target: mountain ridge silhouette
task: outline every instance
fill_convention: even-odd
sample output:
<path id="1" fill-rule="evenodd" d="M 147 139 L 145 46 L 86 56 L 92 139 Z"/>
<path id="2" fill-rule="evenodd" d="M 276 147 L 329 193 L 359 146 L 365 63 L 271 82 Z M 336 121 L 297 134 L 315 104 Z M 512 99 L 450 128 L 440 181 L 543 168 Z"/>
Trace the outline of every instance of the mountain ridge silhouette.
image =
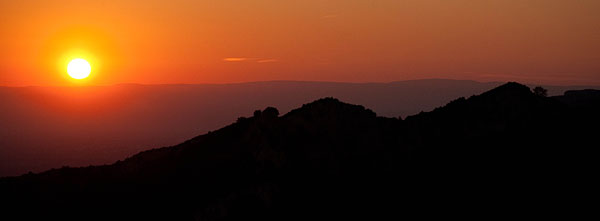
<path id="1" fill-rule="evenodd" d="M 405 119 L 380 117 L 362 106 L 344 103 L 334 98 L 325 98 L 306 104 L 282 116 L 272 107 L 255 111 L 252 117 L 240 117 L 237 122 L 191 139 L 178 145 L 144 151 L 111 165 L 55 169 L 40 173 L 0 179 L 0 192 L 13 203 L 10 212 L 25 208 L 63 219 L 74 219 L 83 214 L 98 214 L 98 219 L 137 219 L 230 220 L 256 218 L 274 220 L 287 219 L 372 217 L 398 217 L 433 210 L 444 213 L 465 213 L 471 210 L 482 212 L 531 212 L 563 206 L 565 200 L 573 200 L 568 191 L 582 191 L 585 185 L 594 151 L 585 145 L 594 141 L 594 128 L 600 121 L 595 114 L 600 108 L 598 91 L 568 92 L 564 96 L 546 97 L 536 95 L 526 86 L 511 82 L 481 94 L 455 100 L 430 112 L 423 112 Z M 513 209 L 501 206 L 511 200 Z M 34 217 L 38 214 L 24 214 Z"/>
<path id="2" fill-rule="evenodd" d="M 40 172 L 65 165 L 80 166 L 108 164 L 147 149 L 178 144 L 190 138 L 219 128 L 232 122 L 239 117 L 268 106 L 275 106 L 283 114 L 306 103 L 325 97 L 335 97 L 345 102 L 362 105 L 385 117 L 406 117 L 444 105 L 455 98 L 482 93 L 503 84 L 499 82 L 483 82 L 441 79 L 429 79 L 380 83 L 363 83 L 282 81 L 238 83 L 234 84 L 153 85 L 126 84 L 107 86 L 71 87 L 0 87 L 0 100 L 4 101 L 0 113 L 0 138 L 0 177 L 18 175 L 30 172 Z M 565 90 L 595 88 L 599 86 L 543 86 L 550 95 L 562 95 Z"/>

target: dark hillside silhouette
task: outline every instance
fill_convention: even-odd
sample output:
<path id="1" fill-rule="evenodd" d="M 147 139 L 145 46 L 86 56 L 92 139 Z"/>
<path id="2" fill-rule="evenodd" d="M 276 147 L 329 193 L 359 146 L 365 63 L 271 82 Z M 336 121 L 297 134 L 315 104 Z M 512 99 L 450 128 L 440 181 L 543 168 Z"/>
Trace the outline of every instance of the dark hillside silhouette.
<path id="1" fill-rule="evenodd" d="M 309 103 L 282 116 L 272 107 L 254 112 L 253 117 L 240 117 L 236 123 L 194 138 L 178 145 L 145 151 L 111 165 L 55 169 L 40 173 L 0 179 L 0 194 L 10 205 L 4 208 L 6 213 L 13 212 L 25 219 L 39 216 L 66 219 L 80 219 L 82 214 L 91 219 L 109 219 L 230 220 L 248 219 L 287 220 L 366 218 L 400 218 L 432 211 L 441 216 L 457 214 L 475 215 L 482 213 L 507 216 L 549 210 L 568 213 L 574 207 L 584 206 L 574 197 L 586 193 L 593 175 L 591 167 L 596 155 L 594 144 L 597 134 L 600 92 L 596 91 L 571 91 L 562 96 L 547 97 L 534 94 L 526 85 L 508 83 L 476 96 L 460 98 L 430 112 L 424 112 L 404 119 L 379 117 L 372 111 L 361 106 L 344 103 L 334 98 L 325 98 Z"/>
<path id="2" fill-rule="evenodd" d="M 498 82 L 485 83 L 463 80 L 429 79 L 379 83 L 357 83 L 278 81 L 231 84 L 167 85 L 140 85 L 132 84 L 86 87 L 0 87 L 0 177 L 19 175 L 29 172 L 40 172 L 65 165 L 82 166 L 111 163 L 144 150 L 178 144 L 194 136 L 214 130 L 232 122 L 239 117 L 268 106 L 275 106 L 283 114 L 301 105 L 323 97 L 334 97 L 349 103 L 360 104 L 374 111 L 380 116 L 405 118 L 423 111 L 430 111 L 458 97 L 469 96 L 487 91 L 502 84 Z M 550 96 L 563 94 L 567 90 L 575 90 L 595 87 L 571 86 L 544 86 Z"/>
<path id="3" fill-rule="evenodd" d="M 40 172 L 65 165 L 82 166 L 111 163 L 144 150 L 178 144 L 194 136 L 219 128 L 232 122 L 239 117 L 268 106 L 276 106 L 283 114 L 303 104 L 324 97 L 335 97 L 350 103 L 360 104 L 375 111 L 381 116 L 393 117 L 406 116 L 433 109 L 457 97 L 478 94 L 502 84 L 459 80 L 430 79 L 381 83 L 357 83 L 278 81 L 224 84 L 174 85 L 141 85 L 131 84 L 90 87 L 0 87 L 0 160 L 0 177 L 19 175 L 29 172 Z M 564 87 L 553 91 L 563 93 Z"/>
<path id="4" fill-rule="evenodd" d="M 357 83 L 278 81 L 225 84 L 171 85 L 145 85 L 129 84 L 106 86 L 72 87 L 0 87 L 0 177 L 20 175 L 29 172 L 40 172 L 65 165 L 82 166 L 111 163 L 144 150 L 178 144 L 194 136 L 219 128 L 232 122 L 240 116 L 248 115 L 255 110 L 270 106 L 276 107 L 283 114 L 306 103 L 325 97 L 334 97 L 349 103 L 360 104 L 376 112 L 379 116 L 404 118 L 422 111 L 430 111 L 456 98 L 482 93 L 503 84 L 499 82 L 485 83 L 465 80 L 427 79 L 380 83 Z M 567 90 L 575 90 L 599 87 L 571 86 L 545 86 L 550 96 L 561 95 Z"/>

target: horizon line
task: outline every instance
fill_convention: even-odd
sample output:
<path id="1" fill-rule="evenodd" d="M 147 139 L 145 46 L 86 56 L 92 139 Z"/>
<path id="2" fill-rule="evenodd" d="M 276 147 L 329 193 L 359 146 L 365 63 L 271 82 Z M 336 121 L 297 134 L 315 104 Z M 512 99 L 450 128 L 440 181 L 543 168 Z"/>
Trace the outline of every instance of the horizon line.
<path id="1" fill-rule="evenodd" d="M 341 81 L 330 81 L 308 80 L 273 80 L 251 81 L 238 82 L 216 83 L 160 83 L 156 84 L 150 83 L 121 83 L 107 84 L 71 85 L 36 85 L 16 86 L 0 85 L 0 87 L 7 88 L 31 88 L 38 87 L 61 88 L 97 87 L 125 86 L 129 85 L 136 86 L 183 86 L 206 85 L 236 85 L 245 84 L 268 83 L 283 83 L 287 82 L 300 83 L 323 83 L 346 84 L 386 84 L 421 81 L 453 81 L 472 82 L 485 84 L 488 83 L 502 83 L 515 82 L 526 85 L 552 86 L 565 87 L 600 87 L 600 84 L 570 84 L 566 85 L 554 84 L 542 84 L 516 80 L 508 81 L 484 81 L 468 79 L 435 78 L 424 78 L 420 79 L 397 80 L 391 81 L 369 81 L 363 82 Z"/>

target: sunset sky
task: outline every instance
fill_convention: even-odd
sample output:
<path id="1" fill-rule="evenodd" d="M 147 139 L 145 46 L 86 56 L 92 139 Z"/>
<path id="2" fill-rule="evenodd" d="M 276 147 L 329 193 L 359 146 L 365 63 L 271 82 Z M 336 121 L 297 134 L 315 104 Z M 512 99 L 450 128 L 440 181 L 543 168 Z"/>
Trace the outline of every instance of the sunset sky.
<path id="1" fill-rule="evenodd" d="M 0 1 L 0 86 L 56 85 L 63 86 L 86 84 L 103 85 L 126 83 L 159 84 L 184 83 L 221 83 L 276 80 L 342 81 L 347 82 L 382 82 L 429 78 L 468 79 L 482 81 L 514 81 L 553 84 L 600 85 L 600 0 L 431 0 L 314 0 L 292 1 L 270 0 L 230 0 L 208 1 L 176 0 L 165 1 L 151 0 L 94 1 L 84 0 L 21 0 L 23 1 Z M 79 82 L 69 78 L 66 71 L 68 62 L 75 58 L 84 58 L 92 65 L 91 77 Z"/>

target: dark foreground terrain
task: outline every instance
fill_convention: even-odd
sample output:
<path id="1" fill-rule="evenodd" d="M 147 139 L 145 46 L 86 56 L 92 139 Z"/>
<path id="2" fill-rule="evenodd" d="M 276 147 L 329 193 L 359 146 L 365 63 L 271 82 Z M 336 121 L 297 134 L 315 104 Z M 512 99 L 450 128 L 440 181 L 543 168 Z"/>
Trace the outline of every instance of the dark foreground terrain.
<path id="1" fill-rule="evenodd" d="M 145 150 L 179 144 L 194 136 L 218 129 L 233 122 L 240 116 L 246 116 L 256 110 L 271 106 L 276 107 L 283 114 L 306 103 L 325 97 L 334 97 L 348 103 L 359 104 L 376 112 L 378 116 L 393 117 L 414 115 L 422 111 L 430 111 L 459 97 L 482 93 L 503 84 L 499 82 L 484 83 L 475 81 L 440 79 L 426 79 L 380 83 L 349 83 L 327 82 L 277 81 L 223 84 L 169 85 L 147 85 L 127 84 L 107 86 L 65 87 L 0 87 L 0 177 L 21 175 L 30 172 L 37 173 L 67 165 L 76 167 L 109 164 Z M 547 86 L 549 95 L 562 95 L 565 91 L 595 88 L 600 90 L 600 86 Z"/>
<path id="2" fill-rule="evenodd" d="M 600 90 L 567 91 L 564 96 L 546 97 L 534 94 L 528 87 L 515 83 L 508 83 L 480 95 L 455 100 L 443 107 L 403 119 L 379 117 L 373 112 L 363 107 L 344 103 L 332 98 L 320 99 L 280 116 L 276 108 L 267 108 L 226 127 L 197 137 L 175 146 L 145 151 L 111 165 L 79 168 L 61 168 L 40 173 L 0 179 L 0 192 L 3 217 L 16 216 L 22 220 L 38 218 L 90 220 L 153 219 L 174 220 L 299 220 L 365 218 L 369 220 L 438 216 L 505 217 L 532 217 L 567 215 L 572 218 L 591 208 L 593 204 L 584 203 L 594 197 L 591 191 L 597 172 L 595 166 L 600 120 Z"/>

